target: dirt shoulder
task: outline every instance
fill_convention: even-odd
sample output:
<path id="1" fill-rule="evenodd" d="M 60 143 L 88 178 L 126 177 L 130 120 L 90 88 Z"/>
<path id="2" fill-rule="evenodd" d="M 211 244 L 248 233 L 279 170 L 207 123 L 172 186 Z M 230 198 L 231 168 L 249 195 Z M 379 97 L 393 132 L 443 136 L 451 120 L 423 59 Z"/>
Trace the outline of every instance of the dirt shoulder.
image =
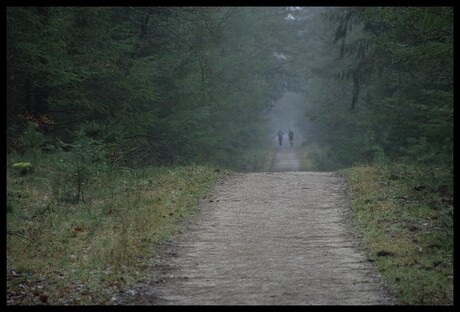
<path id="1" fill-rule="evenodd" d="M 337 173 L 311 172 L 273 172 L 236 174 L 216 188 L 211 198 L 202 203 L 198 214 L 183 233 L 178 236 L 166 247 L 163 255 L 155 259 L 147 282 L 136 289 L 133 296 L 134 304 L 215 305 L 300 305 L 330 304 L 335 305 L 372 305 L 391 304 L 381 281 L 367 260 L 347 220 L 346 188 L 343 180 Z"/>

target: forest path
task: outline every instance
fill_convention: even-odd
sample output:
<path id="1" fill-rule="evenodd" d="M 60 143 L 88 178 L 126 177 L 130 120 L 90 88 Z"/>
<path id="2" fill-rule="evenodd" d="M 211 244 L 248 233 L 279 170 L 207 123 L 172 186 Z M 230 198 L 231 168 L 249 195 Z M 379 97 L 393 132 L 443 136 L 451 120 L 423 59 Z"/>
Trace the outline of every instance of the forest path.
<path id="1" fill-rule="evenodd" d="M 274 161 L 272 167 L 272 171 L 282 171 L 286 172 L 291 171 L 296 171 L 300 170 L 300 160 L 298 156 L 298 147 L 294 147 L 288 146 L 286 144 L 277 147 L 278 150 Z"/>
<path id="2" fill-rule="evenodd" d="M 213 305 L 371 305 L 390 304 L 379 276 L 373 270 L 347 221 L 346 186 L 343 179 L 337 173 L 325 172 L 280 172 L 298 167 L 294 149 L 280 148 L 278 157 L 273 167 L 277 172 L 235 174 L 217 187 L 209 198 L 200 205 L 200 210 L 184 231 L 168 244 L 164 254 L 156 259 L 148 282 L 137 289 L 134 304 Z M 282 160 L 285 155 L 291 161 Z"/>

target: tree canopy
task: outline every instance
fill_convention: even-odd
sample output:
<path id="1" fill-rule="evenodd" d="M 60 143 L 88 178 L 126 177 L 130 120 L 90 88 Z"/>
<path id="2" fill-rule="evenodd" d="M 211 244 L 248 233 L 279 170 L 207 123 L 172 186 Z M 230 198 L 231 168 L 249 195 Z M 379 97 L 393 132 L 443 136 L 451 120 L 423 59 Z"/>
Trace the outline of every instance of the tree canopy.
<path id="1" fill-rule="evenodd" d="M 304 79 L 305 109 L 304 132 L 309 141 L 321 145 L 325 150 L 323 161 L 325 167 L 334 168 L 347 166 L 364 161 L 386 160 L 405 160 L 451 166 L 453 149 L 453 13 L 452 7 L 410 7 L 404 8 L 380 7 L 353 8 L 319 9 L 321 13 L 311 16 L 309 10 L 301 10 L 293 12 L 299 16 L 292 21 L 297 27 L 308 31 L 298 32 L 301 46 L 305 46 L 308 41 L 316 44 L 310 44 L 307 52 L 292 63 L 294 68 L 308 68 L 300 78 Z M 323 51 L 322 56 L 316 51 Z"/>
<path id="2" fill-rule="evenodd" d="M 8 151 L 20 151 L 24 149 L 21 139 L 31 123 L 44 137 L 42 148 L 55 145 L 56 140 L 73 142 L 79 129 L 88 137 L 100 140 L 110 153 L 123 154 L 127 165 L 196 162 L 211 162 L 238 169 L 244 166 L 244 155 L 266 143 L 267 127 L 267 111 L 288 91 L 299 93 L 305 98 L 300 108 L 306 141 L 320 145 L 325 152 L 324 165 L 330 168 L 347 166 L 356 162 L 383 159 L 409 159 L 426 162 L 448 163 L 453 160 L 453 9 L 449 7 L 346 7 L 342 8 L 240 7 L 8 7 L 6 12 L 7 32 L 7 95 Z"/>

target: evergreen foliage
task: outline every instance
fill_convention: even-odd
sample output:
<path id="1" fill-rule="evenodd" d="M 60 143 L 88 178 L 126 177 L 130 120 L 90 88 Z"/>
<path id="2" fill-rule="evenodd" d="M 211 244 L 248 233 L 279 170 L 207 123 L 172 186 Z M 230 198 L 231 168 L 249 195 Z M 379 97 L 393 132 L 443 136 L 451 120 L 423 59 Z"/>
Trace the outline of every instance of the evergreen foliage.
<path id="1" fill-rule="evenodd" d="M 212 162 L 237 169 L 244 167 L 239 157 L 252 148 L 257 149 L 263 130 L 263 114 L 272 102 L 281 95 L 281 80 L 273 79 L 278 73 L 279 60 L 274 57 L 271 38 L 261 35 L 265 29 L 282 22 L 275 10 L 264 8 L 203 8 L 155 7 L 149 8 L 111 7 L 9 7 L 7 11 L 8 34 L 7 38 L 8 116 L 8 136 L 10 149 L 19 144 L 17 140 L 22 133 L 19 115 L 28 113 L 33 119 L 46 114 L 54 123 L 45 129 L 39 129 L 51 140 L 57 138 L 71 145 L 74 133 L 84 124 L 91 123 L 99 128 L 92 134 L 105 143 L 118 146 L 118 150 L 129 151 L 131 158 L 125 157 L 126 164 L 133 165 L 197 162 Z"/>
<path id="2" fill-rule="evenodd" d="M 9 300 L 36 304 L 34 297 L 27 289 L 33 279 L 55 290 L 51 303 L 91 303 L 108 304 L 115 288 L 105 269 L 117 267 L 116 278 L 123 282 L 130 276 L 123 270 L 131 266 L 131 277 L 146 273 L 133 264 L 139 257 L 149 261 L 152 243 L 164 241 L 219 176 L 228 174 L 223 168 L 245 171 L 268 171 L 275 152 L 267 138 L 279 129 L 268 128 L 287 116 L 295 127 L 298 152 L 307 170 L 334 170 L 358 164 L 372 164 L 346 170 L 352 184 L 362 185 L 364 204 L 359 212 L 375 221 L 373 203 L 386 201 L 400 221 L 392 224 L 405 228 L 409 220 L 418 234 L 421 220 L 428 219 L 434 231 L 447 230 L 439 236 L 419 231 L 426 243 L 444 241 L 443 259 L 434 258 L 433 269 L 448 274 L 442 278 L 444 298 L 421 295 L 414 301 L 405 294 L 421 294 L 416 286 L 403 294 L 403 302 L 439 303 L 450 302 L 451 257 L 453 146 L 453 7 L 344 7 L 340 8 L 288 7 L 6 7 L 7 148 L 8 286 L 17 289 L 8 293 Z M 90 297 L 73 301 L 71 288 Z M 95 292 L 80 288 L 84 280 L 94 283 Z M 383 220 L 388 217 L 388 209 L 382 209 Z M 426 284 L 432 282 L 431 274 L 427 274 Z M 384 242 L 394 245 L 392 236 Z M 89 256 L 75 257 L 81 252 Z"/>
<path id="3" fill-rule="evenodd" d="M 302 11 L 297 12 L 298 28 L 315 27 L 315 32 L 306 33 L 301 39 L 322 42 L 321 51 L 331 51 L 322 55 L 306 54 L 305 59 L 299 58 L 292 66 L 309 68 L 309 74 L 304 76 L 306 105 L 305 112 L 307 118 L 304 128 L 305 135 L 311 143 L 319 144 L 324 150 L 329 150 L 327 159 L 320 160 L 330 169 L 350 166 L 355 163 L 387 160 L 408 161 L 451 167 L 453 162 L 453 13 L 452 7 L 412 7 L 404 8 L 380 7 L 326 9 L 322 17 L 306 19 Z M 323 33 L 329 33 L 328 40 L 324 39 Z M 316 60 L 315 66 L 306 57 Z"/>
<path id="4" fill-rule="evenodd" d="M 8 151 L 28 152 L 31 145 L 23 140 L 32 134 L 28 124 L 33 123 L 42 138 L 33 144 L 55 148 L 59 140 L 71 145 L 81 125 L 92 125 L 91 137 L 102 141 L 108 155 L 123 155 L 124 165 L 170 164 L 211 162 L 236 169 L 248 168 L 247 159 L 251 159 L 266 145 L 266 112 L 287 90 L 305 96 L 303 134 L 308 142 L 323 149 L 320 167 L 332 169 L 360 162 L 389 159 L 441 164 L 452 163 L 453 141 L 453 12 L 451 7 L 284 8 L 252 7 L 7 7 L 7 95 Z"/>

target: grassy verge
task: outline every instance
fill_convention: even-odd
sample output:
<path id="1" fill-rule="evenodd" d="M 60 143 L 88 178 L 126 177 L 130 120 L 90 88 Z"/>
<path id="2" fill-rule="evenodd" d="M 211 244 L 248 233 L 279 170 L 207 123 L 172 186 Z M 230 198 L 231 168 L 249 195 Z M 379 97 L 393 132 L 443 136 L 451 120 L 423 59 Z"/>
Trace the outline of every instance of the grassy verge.
<path id="1" fill-rule="evenodd" d="M 168 168 L 147 168 L 135 170 L 119 167 L 115 169 L 87 171 L 92 182 L 85 180 L 77 185 L 80 191 L 84 190 L 84 198 L 75 203 L 67 196 L 76 190 L 68 190 L 73 184 L 65 183 L 66 179 L 58 180 L 62 173 L 49 163 L 34 167 L 33 172 L 23 173 L 9 171 L 7 177 L 7 305 L 58 304 L 110 304 L 116 292 L 134 283 L 142 278 L 155 254 L 154 246 L 165 240 L 179 229 L 182 221 L 186 219 L 193 213 L 198 202 L 218 179 L 228 173 L 211 167 L 201 166 L 191 166 Z"/>
<path id="2" fill-rule="evenodd" d="M 342 171 L 350 185 L 350 202 L 352 210 L 352 218 L 360 232 L 370 260 L 375 262 L 376 266 L 397 298 L 397 304 L 453 305 L 453 178 L 451 170 L 429 167 L 399 164 L 385 164 L 387 165 L 353 167 Z"/>

